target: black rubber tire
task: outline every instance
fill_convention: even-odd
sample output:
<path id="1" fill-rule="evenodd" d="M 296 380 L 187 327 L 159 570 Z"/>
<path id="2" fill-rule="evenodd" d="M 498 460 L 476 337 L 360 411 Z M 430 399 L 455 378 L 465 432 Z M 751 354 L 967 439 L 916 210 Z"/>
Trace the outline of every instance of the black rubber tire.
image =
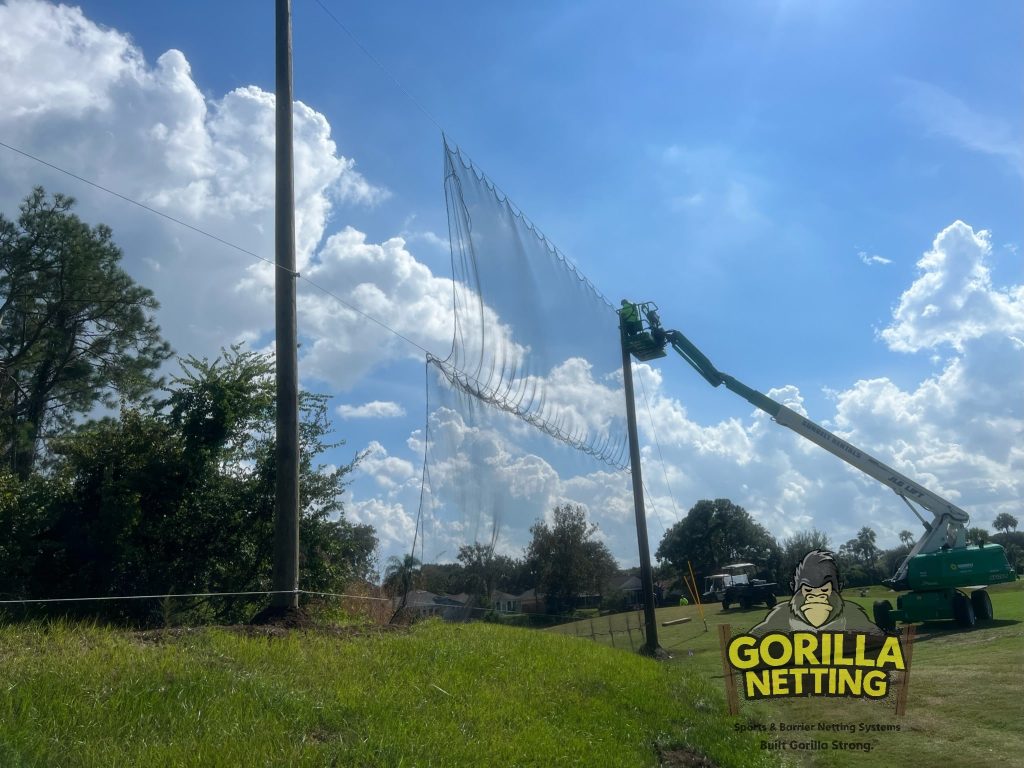
<path id="1" fill-rule="evenodd" d="M 895 622 L 891 615 L 892 609 L 892 605 L 889 600 L 876 600 L 873 605 L 873 611 L 874 623 L 881 629 L 888 632 L 895 629 Z"/>
<path id="2" fill-rule="evenodd" d="M 723 600 L 722 603 L 722 607 L 723 611 L 728 610 L 730 606 L 730 604 L 728 600 Z"/>
<path id="3" fill-rule="evenodd" d="M 970 599 L 977 621 L 991 621 L 994 617 L 991 599 L 987 591 L 982 589 L 974 591 L 971 595 Z"/>
<path id="4" fill-rule="evenodd" d="M 768 608 L 774 607 L 778 603 L 774 594 L 769 594 L 765 599 L 765 603 Z"/>
<path id="5" fill-rule="evenodd" d="M 752 606 L 752 602 L 750 598 L 745 596 L 740 600 L 741 607 L 745 610 L 749 610 Z"/>
<path id="6" fill-rule="evenodd" d="M 956 592 L 953 599 L 953 609 L 954 617 L 958 624 L 965 628 L 970 628 L 975 626 L 977 620 L 974 608 L 971 600 L 964 594 L 960 592 Z"/>

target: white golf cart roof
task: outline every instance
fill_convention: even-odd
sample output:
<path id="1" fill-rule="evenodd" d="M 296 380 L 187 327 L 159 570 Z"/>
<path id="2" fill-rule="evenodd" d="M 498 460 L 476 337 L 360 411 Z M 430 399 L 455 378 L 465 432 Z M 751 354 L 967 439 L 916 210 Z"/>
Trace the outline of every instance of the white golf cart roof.
<path id="1" fill-rule="evenodd" d="M 755 564 L 751 563 L 739 563 L 723 566 L 723 569 L 729 570 L 730 569 L 736 569 L 750 567 L 755 567 Z"/>

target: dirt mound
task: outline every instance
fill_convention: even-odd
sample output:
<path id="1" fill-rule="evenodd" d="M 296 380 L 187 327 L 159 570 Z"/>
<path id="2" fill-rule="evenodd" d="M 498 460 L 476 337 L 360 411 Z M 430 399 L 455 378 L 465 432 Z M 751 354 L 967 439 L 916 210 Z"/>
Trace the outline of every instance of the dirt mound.
<path id="1" fill-rule="evenodd" d="M 684 747 L 679 748 L 659 750 L 660 768 L 718 768 L 717 764 L 704 755 L 694 750 Z"/>

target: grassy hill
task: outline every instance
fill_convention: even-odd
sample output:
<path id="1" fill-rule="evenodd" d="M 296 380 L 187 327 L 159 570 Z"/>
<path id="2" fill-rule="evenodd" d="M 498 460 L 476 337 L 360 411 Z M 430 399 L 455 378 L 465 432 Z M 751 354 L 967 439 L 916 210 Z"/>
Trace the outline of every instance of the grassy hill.
<path id="1" fill-rule="evenodd" d="M 717 604 L 706 609 L 707 632 L 695 606 L 661 609 L 658 621 L 690 616 L 691 622 L 659 629 L 662 645 L 675 655 L 671 663 L 656 663 L 628 650 L 640 641 L 636 614 L 589 620 L 543 632 L 482 624 L 456 625 L 428 622 L 408 630 L 344 629 L 305 632 L 263 629 L 202 629 L 133 633 L 75 624 L 0 626 L 0 766 L 62 768 L 122 766 L 442 766 L 559 766 L 686 767 L 935 765 L 1024 766 L 1019 740 L 1024 684 L 1024 583 L 991 589 L 997 621 L 966 632 L 941 622 L 919 626 L 907 716 L 896 720 L 891 704 L 824 698 L 742 703 L 738 719 L 725 716 L 716 625 L 729 622 L 737 633 L 759 621 L 765 609 L 722 611 Z M 788 724 L 900 725 L 900 732 L 804 734 L 795 738 L 869 742 L 870 754 L 830 749 L 763 750 L 760 742 L 779 736 L 748 730 L 750 726 Z M 861 599 L 853 589 L 846 597 L 868 606 L 884 592 L 879 588 Z"/>
<path id="2" fill-rule="evenodd" d="M 724 713 L 720 684 L 681 665 L 662 664 L 594 643 L 549 633 L 484 625 L 448 625 L 430 621 L 406 631 L 262 632 L 207 629 L 136 633 L 73 625 L 11 625 L 0 628 L 0 766 L 90 767 L 95 766 L 383 766 L 539 766 L 767 766 L 779 764 L 777 758 L 760 750 L 754 735 L 738 732 Z"/>

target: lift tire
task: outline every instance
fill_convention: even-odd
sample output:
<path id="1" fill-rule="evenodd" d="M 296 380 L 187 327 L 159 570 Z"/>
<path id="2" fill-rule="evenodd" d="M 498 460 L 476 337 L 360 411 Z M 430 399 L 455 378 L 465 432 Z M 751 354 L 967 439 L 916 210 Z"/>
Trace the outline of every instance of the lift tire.
<path id="1" fill-rule="evenodd" d="M 778 603 L 774 594 L 769 594 L 765 599 L 765 603 L 768 608 L 774 607 Z"/>
<path id="2" fill-rule="evenodd" d="M 971 599 L 961 592 L 956 592 L 953 599 L 953 611 L 955 620 L 963 627 L 968 628 L 974 627 L 977 619 Z"/>
<path id="3" fill-rule="evenodd" d="M 970 599 L 977 621 L 991 621 L 994 617 L 991 599 L 987 591 L 982 589 L 974 591 L 971 595 Z"/>
<path id="4" fill-rule="evenodd" d="M 722 607 L 723 611 L 724 611 L 728 610 L 730 606 L 730 602 L 727 600 L 723 600 L 722 603 Z"/>
<path id="5" fill-rule="evenodd" d="M 876 600 L 873 605 L 873 611 L 874 623 L 881 629 L 888 632 L 895 629 L 895 622 L 892 618 L 891 614 L 892 610 L 892 605 L 889 600 Z"/>

